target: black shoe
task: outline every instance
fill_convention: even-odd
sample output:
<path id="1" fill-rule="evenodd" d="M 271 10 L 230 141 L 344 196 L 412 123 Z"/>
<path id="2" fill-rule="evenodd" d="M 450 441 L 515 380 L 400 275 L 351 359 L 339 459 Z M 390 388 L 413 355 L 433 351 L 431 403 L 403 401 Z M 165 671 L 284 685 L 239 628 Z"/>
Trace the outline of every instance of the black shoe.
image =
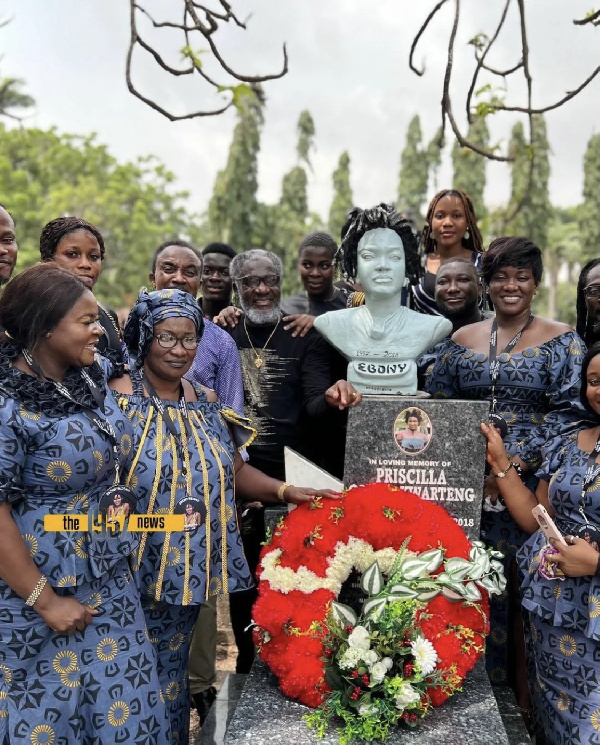
<path id="1" fill-rule="evenodd" d="M 206 718 L 217 695 L 217 691 L 215 687 L 211 687 L 197 694 L 191 694 L 192 705 L 197 710 L 201 725 L 205 723 Z"/>

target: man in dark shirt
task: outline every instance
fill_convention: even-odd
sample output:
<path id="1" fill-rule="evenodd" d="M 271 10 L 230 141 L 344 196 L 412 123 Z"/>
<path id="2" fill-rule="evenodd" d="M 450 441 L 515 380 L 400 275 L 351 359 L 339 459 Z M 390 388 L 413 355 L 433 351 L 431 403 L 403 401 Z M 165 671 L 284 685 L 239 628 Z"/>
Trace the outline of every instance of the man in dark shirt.
<path id="1" fill-rule="evenodd" d="M 239 350 L 245 394 L 245 409 L 258 431 L 257 439 L 248 447 L 249 463 L 275 478 L 284 478 L 283 448 L 286 444 L 311 458 L 311 429 L 315 427 L 315 420 L 327 415 L 329 407 L 344 408 L 358 400 L 354 389 L 345 381 L 341 380 L 332 385 L 332 349 L 314 328 L 304 336 L 297 336 L 285 329 L 280 308 L 281 284 L 281 262 L 275 254 L 257 249 L 239 255 L 233 260 L 230 268 L 244 314 L 230 332 Z"/>
<path id="2" fill-rule="evenodd" d="M 298 271 L 305 291 L 282 300 L 281 306 L 284 314 L 290 316 L 285 319 L 287 325 L 295 321 L 297 316 L 305 314 L 317 316 L 329 311 L 346 308 L 349 291 L 348 286 L 339 286 L 334 283 L 334 258 L 338 248 L 336 242 L 327 232 L 314 232 L 305 236 L 300 243 L 298 251 Z"/>
<path id="3" fill-rule="evenodd" d="M 294 336 L 292 331 L 285 329 L 280 307 L 282 263 L 274 253 L 256 249 L 237 255 L 229 267 L 243 312 L 235 327 L 229 330 L 239 350 L 244 385 L 245 411 L 258 431 L 257 437 L 248 448 L 249 462 L 273 478 L 285 479 L 284 446 L 289 446 L 309 457 L 314 455 L 311 451 L 311 433 L 327 415 L 329 407 L 344 408 L 360 402 L 360 396 L 344 379 L 332 384 L 331 348 L 314 328 L 303 336 Z M 230 595 L 231 620 L 238 648 L 236 672 L 249 672 L 254 655 L 251 633 L 243 631 L 251 622 L 251 609 L 256 597 L 256 589 Z M 264 535 L 263 510 L 247 510 L 242 521 L 242 536 L 246 557 L 253 573 L 256 568 Z"/>
<path id="4" fill-rule="evenodd" d="M 483 291 L 483 286 L 477 270 L 470 260 L 460 257 L 453 257 L 443 261 L 435 277 L 435 301 L 444 316 L 452 322 L 453 326 L 452 333 L 466 325 L 478 322 L 492 315 L 489 311 L 481 311 L 480 304 Z M 435 361 L 444 341 L 443 340 L 424 353 L 418 360 L 419 382 L 419 389 L 423 389 L 427 378 L 433 368 Z"/>
<path id="5" fill-rule="evenodd" d="M 200 288 L 202 297 L 199 301 L 205 317 L 212 321 L 223 309 L 231 305 L 232 299 L 232 283 L 229 269 L 232 259 L 236 256 L 236 252 L 229 244 L 214 242 L 207 245 L 202 252 L 202 271 Z"/>

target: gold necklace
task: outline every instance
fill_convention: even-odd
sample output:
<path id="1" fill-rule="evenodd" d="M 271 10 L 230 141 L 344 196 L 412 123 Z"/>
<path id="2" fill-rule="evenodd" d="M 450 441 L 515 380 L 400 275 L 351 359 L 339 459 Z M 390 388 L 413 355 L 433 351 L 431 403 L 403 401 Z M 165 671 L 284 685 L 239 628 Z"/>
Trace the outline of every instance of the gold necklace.
<path id="1" fill-rule="evenodd" d="M 248 331 L 246 321 L 246 317 L 244 317 L 244 328 L 249 342 L 255 357 L 254 362 L 254 367 L 258 370 L 264 365 L 264 361 L 261 355 L 263 354 L 268 344 L 272 338 L 280 323 L 281 317 L 278 319 L 276 324 L 274 328 L 260 352 L 257 351 L 253 344 Z"/>

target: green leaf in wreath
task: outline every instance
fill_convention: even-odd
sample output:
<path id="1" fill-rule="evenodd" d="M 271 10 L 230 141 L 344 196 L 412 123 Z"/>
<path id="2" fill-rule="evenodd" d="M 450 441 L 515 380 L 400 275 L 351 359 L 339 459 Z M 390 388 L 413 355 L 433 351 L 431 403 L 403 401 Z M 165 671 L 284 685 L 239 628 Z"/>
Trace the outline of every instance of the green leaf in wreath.
<path id="1" fill-rule="evenodd" d="M 389 590 L 392 595 L 396 598 L 401 599 L 413 598 L 417 596 L 418 592 L 419 591 L 415 590 L 407 585 L 399 584 L 394 584 Z"/>
<path id="2" fill-rule="evenodd" d="M 365 617 L 374 616 L 376 619 L 383 609 L 388 599 L 384 598 L 374 598 L 366 602 L 363 607 L 363 614 Z"/>
<path id="3" fill-rule="evenodd" d="M 436 571 L 441 565 L 443 561 L 444 557 L 444 551 L 440 549 L 432 549 L 427 551 L 420 554 L 419 558 L 427 562 L 427 571 L 430 573 Z"/>
<path id="4" fill-rule="evenodd" d="M 412 580 L 421 576 L 427 572 L 427 566 L 429 562 L 427 560 L 423 560 L 420 556 L 410 556 L 403 561 L 400 568 L 400 573 L 403 578 L 407 580 Z"/>
<path id="5" fill-rule="evenodd" d="M 377 562 L 374 562 L 364 573 L 361 580 L 361 586 L 364 592 L 370 597 L 377 595 L 381 592 L 385 584 L 384 578 Z"/>
<path id="6" fill-rule="evenodd" d="M 331 612 L 334 619 L 344 627 L 349 625 L 354 627 L 357 622 L 357 615 L 353 609 L 346 605 L 332 601 L 331 606 Z"/>

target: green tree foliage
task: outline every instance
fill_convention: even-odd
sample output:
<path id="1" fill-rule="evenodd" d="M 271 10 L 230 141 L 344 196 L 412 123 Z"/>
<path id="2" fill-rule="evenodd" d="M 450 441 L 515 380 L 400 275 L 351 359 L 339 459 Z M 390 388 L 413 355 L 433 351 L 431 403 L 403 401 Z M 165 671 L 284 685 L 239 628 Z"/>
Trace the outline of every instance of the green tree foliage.
<path id="1" fill-rule="evenodd" d="M 581 251 L 581 237 L 577 217 L 577 207 L 565 208 L 553 207 L 548 233 L 548 242 L 544 251 L 545 288 L 541 299 L 543 303 L 542 315 L 568 323 L 575 324 L 576 289 Z"/>
<path id="2" fill-rule="evenodd" d="M 452 185 L 467 192 L 472 198 L 476 215 L 479 221 L 483 220 L 485 216 L 484 192 L 486 180 L 485 170 L 487 159 L 470 149 L 461 147 L 456 140 L 452 149 L 452 159 L 454 172 Z M 467 136 L 468 140 L 474 144 L 487 148 L 489 143 L 489 133 L 485 118 L 481 117 L 475 117 L 469 128 Z"/>
<path id="3" fill-rule="evenodd" d="M 332 175 L 333 185 L 333 197 L 330 209 L 328 225 L 329 231 L 337 242 L 339 242 L 341 229 L 345 223 L 348 213 L 353 207 L 353 195 L 350 183 L 350 157 L 347 151 L 344 151 L 339 158 L 338 164 Z"/>
<path id="4" fill-rule="evenodd" d="M 297 146 L 298 163 L 304 162 L 312 171 L 312 165 L 310 159 L 310 155 L 314 145 L 315 127 L 313 119 L 309 111 L 303 110 L 300 114 L 297 126 L 298 141 Z"/>
<path id="5" fill-rule="evenodd" d="M 533 115 L 533 149 L 535 156 L 532 180 L 529 177 L 532 149 L 526 144 L 523 127 L 520 122 L 513 127 L 509 149 L 511 156 L 515 158 L 511 165 L 511 196 L 508 208 L 509 214 L 517 210 L 515 217 L 509 222 L 509 229 L 512 234 L 526 235 L 544 251 L 548 243 L 548 233 L 552 215 L 552 207 L 550 202 L 548 189 L 550 172 L 549 154 L 550 148 L 547 138 L 545 121 L 542 115 Z"/>
<path id="6" fill-rule="evenodd" d="M 230 243 L 237 250 L 245 250 L 250 247 L 258 205 L 256 195 L 258 184 L 257 174 L 264 101 L 260 95 L 245 96 L 238 109 L 238 120 L 235 127 L 226 165 L 217 175 L 211 199 L 208 208 L 208 219 L 212 240 Z"/>
<path id="7" fill-rule="evenodd" d="M 402 211 L 410 211 L 417 223 L 421 223 L 423 218 L 421 210 L 427 195 L 430 157 L 429 146 L 424 146 L 419 116 L 415 115 L 408 125 L 405 146 L 401 154 L 401 162 L 399 176 L 397 199 L 397 208 Z"/>
<path id="8" fill-rule="evenodd" d="M 283 266 L 283 274 L 282 289 L 285 295 L 292 294 L 300 289 L 300 281 L 297 269 L 297 249 L 300 241 L 307 231 L 308 206 L 307 187 L 307 173 L 301 166 L 296 166 L 283 176 L 281 197 L 275 213 L 276 221 L 274 236 L 276 244 L 276 251 L 282 260 Z"/>
<path id="9" fill-rule="evenodd" d="M 298 162 L 292 169 L 283 176 L 280 200 L 276 205 L 259 205 L 253 227 L 253 245 L 274 252 L 281 258 L 283 265 L 282 290 L 285 296 L 299 291 L 301 285 L 297 267 L 297 252 L 299 243 L 304 235 L 314 229 L 315 219 L 309 215 L 308 202 L 308 177 L 302 162 L 310 167 L 310 152 L 313 147 L 315 129 L 312 117 L 308 111 L 301 111 L 297 125 L 297 139 L 296 151 Z"/>
<path id="10" fill-rule="evenodd" d="M 22 111 L 30 108 L 35 104 L 35 100 L 29 95 L 23 92 L 22 87 L 24 82 L 20 79 L 10 78 L 0 78 L 0 116 L 6 117 L 19 120 L 22 118 Z"/>
<path id="11" fill-rule="evenodd" d="M 8 130 L 0 124 L 0 201 L 6 204 L 16 219 L 19 248 L 18 270 L 26 268 L 39 260 L 39 235 L 45 223 L 60 215 L 76 215 L 89 221 L 100 229 L 105 239 L 107 256 L 101 277 L 95 290 L 99 297 L 115 307 L 132 303 L 140 287 L 147 282 L 151 257 L 156 247 L 167 238 L 190 235 L 190 219 L 182 203 L 188 193 L 173 191 L 175 177 L 165 167 L 152 157 L 121 164 L 108 152 L 105 146 L 97 144 L 95 136 L 59 135 L 55 130 L 23 129 Z"/>
<path id="12" fill-rule="evenodd" d="M 579 222 L 581 234 L 581 262 L 600 256 L 600 134 L 594 134 L 588 142 L 583 164 L 584 170 L 583 203 L 579 209 Z"/>

